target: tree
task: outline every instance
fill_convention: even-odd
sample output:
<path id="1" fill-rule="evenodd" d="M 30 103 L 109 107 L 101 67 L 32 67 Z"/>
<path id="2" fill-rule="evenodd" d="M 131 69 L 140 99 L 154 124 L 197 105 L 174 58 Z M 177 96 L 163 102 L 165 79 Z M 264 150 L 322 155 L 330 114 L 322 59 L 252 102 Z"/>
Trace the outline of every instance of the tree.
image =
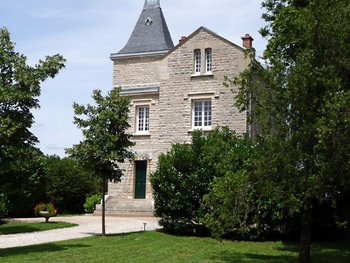
<path id="1" fill-rule="evenodd" d="M 349 178 L 350 143 L 348 143 L 350 131 L 350 46 L 349 35 L 350 7 L 347 0 L 265 0 L 262 5 L 267 11 L 263 16 L 268 25 L 260 31 L 269 41 L 263 56 L 267 66 L 264 70 L 253 65 L 238 78 L 234 79 L 231 84 L 240 86 L 240 92 L 237 99 L 238 105 L 243 108 L 247 102 L 249 94 L 253 94 L 254 116 L 261 126 L 262 135 L 271 140 L 272 153 L 267 159 L 276 165 L 274 171 L 270 173 L 269 182 L 283 190 L 285 197 L 279 199 L 286 204 L 294 204 L 289 210 L 290 215 L 300 214 L 301 237 L 300 241 L 299 262 L 310 262 L 310 251 L 312 216 L 313 206 L 327 202 L 334 204 Z M 259 70 L 259 77 L 263 80 L 264 86 L 258 85 L 253 81 L 253 67 L 255 74 Z"/>
<path id="2" fill-rule="evenodd" d="M 72 213 L 80 213 L 84 212 L 84 204 L 88 195 L 95 194 L 98 190 L 98 181 L 94 175 L 79 164 L 76 160 L 69 158 L 63 158 L 61 159 L 57 156 L 47 156 L 44 161 L 43 167 L 44 173 L 44 185 L 46 201 L 54 203 L 59 212 Z"/>
<path id="3" fill-rule="evenodd" d="M 105 202 L 104 198 L 106 191 L 106 187 L 107 181 L 119 182 L 122 175 L 122 170 L 118 164 L 133 157 L 132 152 L 128 149 L 135 144 L 130 140 L 132 136 L 126 132 L 130 126 L 128 122 L 129 104 L 129 98 L 120 95 L 120 89 L 112 89 L 104 98 L 100 90 L 94 90 L 92 97 L 97 105 L 89 105 L 85 106 L 74 103 L 73 107 L 75 113 L 74 122 L 82 131 L 84 139 L 78 144 L 67 150 L 68 154 L 82 163 L 86 167 L 92 171 L 95 175 L 99 177 L 101 182 L 102 204 L 102 235 L 105 235 Z"/>
<path id="4" fill-rule="evenodd" d="M 11 41 L 9 32 L 3 27 L 0 31 L 0 192 L 6 193 L 11 205 L 10 213 L 17 212 L 25 212 L 34 198 L 36 191 L 40 185 L 40 158 L 42 154 L 34 145 L 39 141 L 30 130 L 31 127 L 34 122 L 34 117 L 31 111 L 33 109 L 39 108 L 40 84 L 48 78 L 54 78 L 59 71 L 64 67 L 65 61 L 61 55 L 48 56 L 43 60 L 39 60 L 38 64 L 33 67 L 26 64 L 26 57 L 14 51 L 14 45 Z"/>

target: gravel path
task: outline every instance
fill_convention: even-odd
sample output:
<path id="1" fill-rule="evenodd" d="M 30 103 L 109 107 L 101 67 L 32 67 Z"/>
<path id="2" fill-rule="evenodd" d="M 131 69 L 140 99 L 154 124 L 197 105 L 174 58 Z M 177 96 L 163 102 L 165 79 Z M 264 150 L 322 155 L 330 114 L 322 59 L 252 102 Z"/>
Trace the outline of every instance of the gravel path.
<path id="1" fill-rule="evenodd" d="M 61 221 L 78 224 L 79 226 L 67 228 L 46 231 L 27 233 L 4 235 L 0 235 L 0 249 L 5 248 L 25 246 L 72 239 L 82 238 L 101 234 L 101 216 L 83 215 L 85 216 L 63 217 L 56 217 L 50 218 L 50 221 L 55 222 Z M 112 234 L 133 232 L 142 231 L 144 230 L 144 223 L 146 223 L 146 230 L 154 230 L 160 228 L 157 222 L 156 218 L 148 217 L 143 218 L 131 217 L 106 217 L 106 234 Z M 34 221 L 43 222 L 45 218 L 28 218 L 24 219 L 14 219 L 17 221 L 28 221 L 32 222 Z"/>

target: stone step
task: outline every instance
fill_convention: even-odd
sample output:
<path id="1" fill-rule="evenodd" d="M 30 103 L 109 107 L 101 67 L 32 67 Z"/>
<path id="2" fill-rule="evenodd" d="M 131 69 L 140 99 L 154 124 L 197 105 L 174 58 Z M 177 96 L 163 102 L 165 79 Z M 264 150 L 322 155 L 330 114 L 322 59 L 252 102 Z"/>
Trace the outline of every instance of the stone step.
<path id="1" fill-rule="evenodd" d="M 152 201 L 143 199 L 142 200 L 134 199 L 119 199 L 116 197 L 109 196 L 106 200 L 106 215 L 127 216 L 153 216 L 153 208 Z M 101 215 L 102 211 L 102 204 L 97 205 L 95 210 L 94 215 Z"/>
<path id="2" fill-rule="evenodd" d="M 129 217 L 154 217 L 154 216 L 153 212 L 149 212 L 131 211 L 106 211 L 105 215 L 108 216 L 112 216 Z M 101 216 L 101 211 L 95 211 L 93 215 L 96 216 Z"/>

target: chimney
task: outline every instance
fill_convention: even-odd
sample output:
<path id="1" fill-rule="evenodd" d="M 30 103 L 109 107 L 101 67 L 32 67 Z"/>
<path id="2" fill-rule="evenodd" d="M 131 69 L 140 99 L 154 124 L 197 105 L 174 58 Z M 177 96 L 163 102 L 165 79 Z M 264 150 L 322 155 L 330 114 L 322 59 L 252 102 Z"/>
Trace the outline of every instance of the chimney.
<path id="1" fill-rule="evenodd" d="M 179 40 L 179 44 L 181 44 L 188 38 L 186 36 L 182 36 Z"/>
<path id="2" fill-rule="evenodd" d="M 252 42 L 255 40 L 248 34 L 244 34 L 246 35 L 240 38 L 243 40 L 243 47 L 247 49 L 249 49 L 253 47 Z"/>

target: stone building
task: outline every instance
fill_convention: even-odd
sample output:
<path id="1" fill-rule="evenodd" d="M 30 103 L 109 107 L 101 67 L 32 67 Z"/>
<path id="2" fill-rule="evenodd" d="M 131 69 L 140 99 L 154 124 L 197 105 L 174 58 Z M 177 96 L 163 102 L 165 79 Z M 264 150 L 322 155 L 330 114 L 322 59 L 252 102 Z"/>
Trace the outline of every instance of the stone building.
<path id="1" fill-rule="evenodd" d="M 131 98 L 130 115 L 131 133 L 136 144 L 133 150 L 135 154 L 135 159 L 124 164 L 125 173 L 120 184 L 108 183 L 108 196 L 106 204 L 106 213 L 118 215 L 126 214 L 141 215 L 152 215 L 152 190 L 148 177 L 156 168 L 159 155 L 168 151 L 173 143 L 189 143 L 194 129 L 209 131 L 217 126 L 227 126 L 241 134 L 250 132 L 250 128 L 247 122 L 247 112 L 241 112 L 233 106 L 234 98 L 232 91 L 224 86 L 224 77 L 236 75 L 247 67 L 249 62 L 245 57 L 245 48 L 251 48 L 253 39 L 250 35 L 243 36 L 243 48 L 237 45 L 211 31 L 205 27 L 201 27 L 187 37 L 182 37 L 176 47 L 174 45 L 158 0 L 145 0 L 143 9 L 129 40 L 123 49 L 110 56 L 113 63 L 113 87 L 122 87 L 122 94 Z"/>

